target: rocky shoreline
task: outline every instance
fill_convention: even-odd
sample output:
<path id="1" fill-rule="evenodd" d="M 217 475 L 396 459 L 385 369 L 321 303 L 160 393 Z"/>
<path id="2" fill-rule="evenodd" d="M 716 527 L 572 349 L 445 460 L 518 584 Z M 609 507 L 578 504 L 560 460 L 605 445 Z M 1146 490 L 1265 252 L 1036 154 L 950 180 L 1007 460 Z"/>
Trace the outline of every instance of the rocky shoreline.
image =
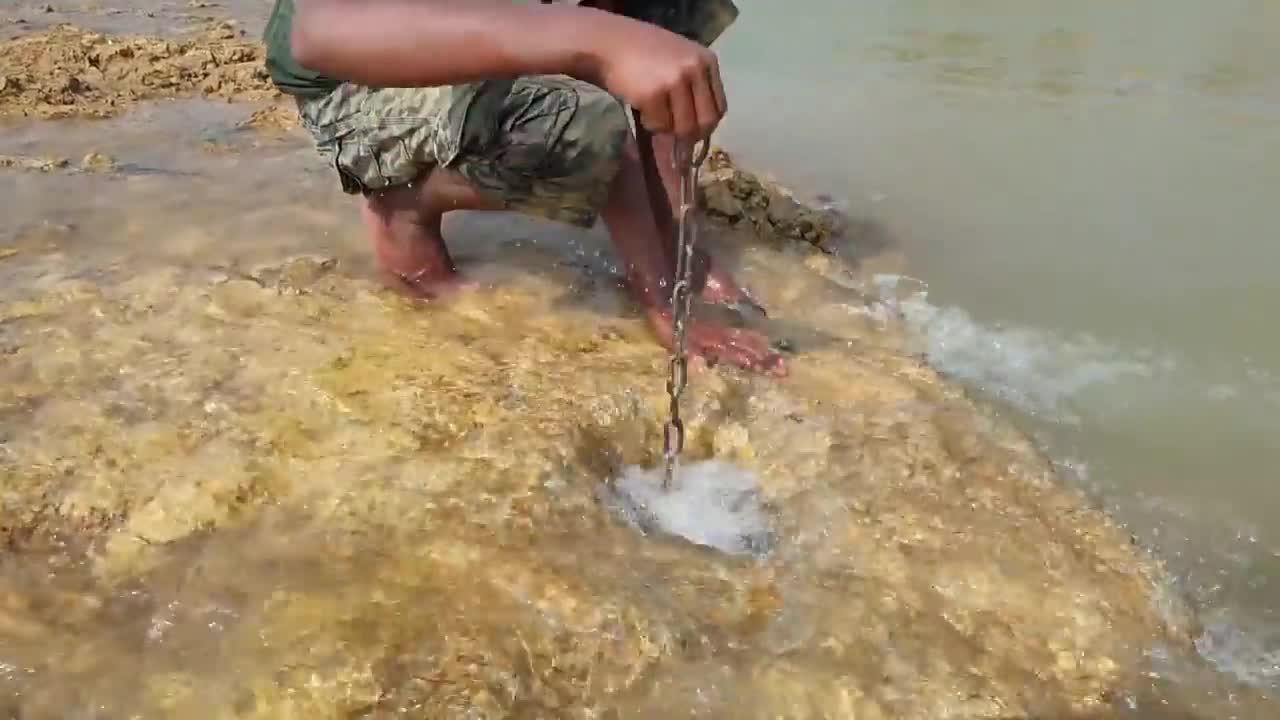
<path id="1" fill-rule="evenodd" d="M 815 293 L 846 220 L 736 166 L 717 150 L 703 175 L 706 208 L 758 273 L 776 315 L 817 328 L 829 341 L 805 347 L 784 384 L 719 370 L 697 376 L 689 410 L 693 456 L 724 458 L 754 473 L 782 541 L 769 557 L 751 564 L 662 538 L 644 538 L 613 520 L 597 501 L 599 485 L 631 465 L 652 465 L 661 429 L 663 358 L 613 294 L 607 273 L 569 268 L 508 281 L 440 308 L 417 306 L 388 295 L 323 252 L 233 270 L 157 265 L 60 273 L 65 238 L 0 247 L 0 273 L 45 262 L 54 269 L 0 291 L 0 538 L 8 550 L 0 577 L 0 638 L 6 639 L 0 714 L 42 719 L 93 706 L 111 717 L 670 717 L 704 706 L 713 717 L 1106 718 L 1142 681 L 1149 648 L 1191 654 L 1191 619 L 1166 592 L 1168 580 L 1110 519 L 1065 487 L 1027 438 L 919 361 L 895 350 L 890 331 Z M 24 36 L 0 46 L 0 119 L 107 118 L 145 101 L 199 96 L 256 104 L 252 127 L 289 127 L 261 68 L 261 48 L 221 23 L 181 39 L 116 38 L 63 26 Z M 5 155 L 0 171 L 52 175 L 113 167 L 112 160 Z"/>

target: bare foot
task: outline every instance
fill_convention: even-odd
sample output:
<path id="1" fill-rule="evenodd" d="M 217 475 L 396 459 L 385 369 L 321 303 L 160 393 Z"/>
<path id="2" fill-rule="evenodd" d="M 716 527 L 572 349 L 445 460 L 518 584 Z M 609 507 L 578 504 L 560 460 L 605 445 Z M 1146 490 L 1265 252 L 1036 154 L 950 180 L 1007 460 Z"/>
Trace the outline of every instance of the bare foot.
<path id="1" fill-rule="evenodd" d="M 699 263 L 705 269 L 700 294 L 701 299 L 708 303 L 748 308 L 767 317 L 767 311 L 744 289 L 735 280 L 730 273 L 721 269 L 708 254 L 700 253 Z"/>
<path id="2" fill-rule="evenodd" d="M 442 277 L 432 275 L 428 273 L 405 276 L 384 267 L 379 267 L 379 278 L 386 287 L 409 299 L 434 301 L 450 299 L 461 292 L 474 288 L 476 284 L 468 280 L 458 273 L 454 272 Z"/>
<path id="3" fill-rule="evenodd" d="M 495 209 L 494 204 L 478 195 L 454 172 L 437 168 L 429 174 L 424 182 L 393 188 L 366 197 L 362 212 L 381 278 L 390 288 L 404 295 L 418 299 L 435 300 L 450 296 L 471 285 L 459 277 L 442 235 L 442 217 L 447 212 L 460 209 Z"/>
<path id="4" fill-rule="evenodd" d="M 770 349 L 768 338 L 761 334 L 750 330 L 725 327 L 692 318 L 685 337 L 687 350 L 693 355 L 706 359 L 708 363 L 727 362 L 739 367 L 775 377 L 785 377 L 788 371 L 782 357 Z M 673 322 L 670 312 L 654 308 L 646 311 L 646 316 L 651 328 L 661 343 L 670 350 L 673 344 Z"/>
<path id="5" fill-rule="evenodd" d="M 681 180 L 672 160 L 674 147 L 672 135 L 654 136 L 637 123 L 637 148 L 642 157 L 643 171 L 649 203 L 673 262 L 677 251 L 676 242 L 677 224 L 674 210 L 680 203 L 679 189 Z M 740 311 L 748 309 L 767 317 L 766 310 L 703 250 L 695 250 L 693 268 L 700 296 L 707 303 L 737 307 Z"/>

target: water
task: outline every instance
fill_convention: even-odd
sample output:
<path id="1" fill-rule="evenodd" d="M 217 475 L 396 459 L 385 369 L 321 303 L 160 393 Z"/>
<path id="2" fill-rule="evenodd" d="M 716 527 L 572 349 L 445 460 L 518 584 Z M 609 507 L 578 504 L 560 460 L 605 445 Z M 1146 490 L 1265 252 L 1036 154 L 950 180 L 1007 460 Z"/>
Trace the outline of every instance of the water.
<path id="1" fill-rule="evenodd" d="M 1215 617 L 1199 644 L 1213 660 L 1262 687 L 1280 691 L 1280 604 L 1275 601 L 1280 572 L 1279 484 L 1280 346 L 1271 309 L 1280 305 L 1280 246 L 1269 239 L 1280 220 L 1280 166 L 1266 160 L 1280 151 L 1280 4 L 1269 0 L 1084 2 L 812 0 L 803 6 L 743 0 L 744 15 L 722 44 L 733 107 L 722 136 L 742 157 L 804 187 L 838 196 L 908 258 L 908 270 L 929 292 L 890 293 L 896 318 L 914 331 L 932 364 L 1008 406 L 1072 474 L 1166 557 L 1180 587 Z"/>
<path id="2" fill-rule="evenodd" d="M 458 217 L 445 230 L 479 288 L 448 305 L 420 307 L 377 292 L 353 209 L 300 139 L 231 131 L 253 108 L 189 101 L 145 108 L 105 123 L 18 124 L 4 129 L 4 152 L 79 157 L 95 149 L 117 159 L 109 172 L 5 173 L 3 291 L 0 295 L 0 501 L 12 550 L 0 559 L 0 709 L 25 718 L 95 717 L 484 716 L 908 717 L 1099 714 L 1122 700 L 1116 689 L 1141 688 L 1148 649 L 1166 647 L 1182 684 L 1195 667 L 1174 602 L 1171 624 L 1152 572 L 1124 534 L 1053 482 L 1038 450 L 917 362 L 841 282 L 841 264 L 707 229 L 705 240 L 736 265 L 802 356 L 785 383 L 727 372 L 694 372 L 686 402 L 688 485 L 665 501 L 635 468 L 659 466 L 666 358 L 618 290 L 618 269 L 601 236 L 504 217 Z M 620 479 L 667 533 L 643 535 L 598 501 L 602 478 Z M 1198 694 L 1231 686 L 1212 676 L 1188 685 Z"/>
<path id="3" fill-rule="evenodd" d="M 0 559 L 0 711 L 30 717 L 369 715 L 709 717 L 1275 717 L 1274 707 L 1213 672 L 1214 667 L 1265 690 L 1277 683 L 1275 596 L 1280 560 L 1271 514 L 1276 354 L 1265 315 L 1230 311 L 1272 303 L 1275 248 L 1257 240 L 1274 222 L 1275 169 L 1260 161 L 1276 143 L 1275 4 L 858 3 L 812 2 L 806 12 L 753 1 L 723 46 L 735 111 L 721 138 L 743 161 L 848 205 L 860 237 L 884 251 L 847 277 L 815 259 L 704 233 L 764 300 L 803 358 L 785 384 L 710 373 L 691 380 L 688 503 L 663 505 L 639 468 L 658 466 L 664 360 L 616 290 L 618 271 L 598 236 L 502 218 L 457 218 L 445 230 L 482 290 L 447 308 L 415 308 L 377 294 L 353 209 L 302 141 L 232 131 L 252 107 L 195 102 L 142 108 L 110 123 L 17 124 L 0 129 L 0 153 L 81 157 L 94 149 L 116 157 L 115 171 L 0 174 L 0 297 L 0 508 L 65 517 L 48 535 L 5 534 L 17 548 Z M 1047 462 L 1101 500 L 1174 570 L 1174 587 L 1199 609 L 1194 643 L 1181 643 L 1179 602 L 1152 587 L 1126 536 L 1049 482 Z M 179 1 L 131 18 L 90 7 L 67 18 L 105 29 L 167 30 L 187 12 Z M 640 533 L 597 502 L 601 478 L 615 478 L 652 511 L 642 524 L 694 542 Z M 903 353 L 899 328 L 929 363 L 998 403 L 994 419 Z M 226 10 L 257 23 L 265 4 L 233 2 Z M 1048 461 L 1003 422 L 1024 426 L 1049 452 Z"/>
<path id="4" fill-rule="evenodd" d="M 758 484 L 751 474 L 718 459 L 683 465 L 671 487 L 663 491 L 661 470 L 634 467 L 626 468 L 621 476 L 613 480 L 606 496 L 616 512 L 630 525 L 647 534 L 663 534 L 683 538 L 693 543 L 731 554 L 765 554 L 773 542 L 768 520 L 760 505 Z"/>

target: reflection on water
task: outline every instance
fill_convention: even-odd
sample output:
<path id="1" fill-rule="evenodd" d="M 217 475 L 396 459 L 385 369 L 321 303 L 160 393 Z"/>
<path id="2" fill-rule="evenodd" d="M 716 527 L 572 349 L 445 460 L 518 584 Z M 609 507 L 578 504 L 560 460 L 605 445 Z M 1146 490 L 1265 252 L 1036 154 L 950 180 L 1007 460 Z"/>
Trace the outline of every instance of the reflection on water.
<path id="1" fill-rule="evenodd" d="M 60 0 L 56 2 L 33 2 L 29 0 L 0 0 L 0 38 L 16 37 L 34 30 L 41 30 L 63 23 L 70 23 L 83 28 L 105 33 L 120 34 L 171 35 L 194 29 L 211 20 L 220 20 L 230 17 L 256 29 L 264 24 L 272 3 L 266 0 L 131 0 L 127 2 L 113 3 L 94 0 Z"/>
<path id="2" fill-rule="evenodd" d="M 907 257 L 909 274 L 927 281 L 928 295 L 896 305 L 932 365 L 1007 405 L 1064 467 L 1087 468 L 1077 479 L 1167 559 L 1180 587 L 1215 619 L 1200 643 L 1221 667 L 1279 693 L 1280 607 L 1275 595 L 1280 485 L 1273 482 L 1280 459 L 1280 344 L 1266 309 L 1280 302 L 1274 275 L 1280 249 L 1267 239 L 1280 221 L 1275 198 L 1280 166 L 1264 160 L 1280 150 L 1280 4 L 1267 0 L 1106 2 L 889 0 L 852 3 L 812 0 L 801 14 L 774 3 L 752 2 L 722 48 L 735 109 L 721 134 L 742 159 L 805 186 L 848 198 L 850 210 L 890 229 Z"/>

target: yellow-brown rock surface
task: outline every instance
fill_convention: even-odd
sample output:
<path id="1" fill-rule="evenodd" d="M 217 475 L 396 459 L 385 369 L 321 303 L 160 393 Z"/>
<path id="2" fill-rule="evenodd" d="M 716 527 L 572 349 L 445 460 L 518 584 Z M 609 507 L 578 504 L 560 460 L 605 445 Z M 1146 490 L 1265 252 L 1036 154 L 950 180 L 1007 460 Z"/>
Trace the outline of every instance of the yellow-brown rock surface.
<path id="1" fill-rule="evenodd" d="M 278 96 L 264 67 L 265 49 L 228 23 L 218 23 L 186 36 L 175 38 L 121 37 L 87 31 L 67 24 L 0 43 L 0 118 L 26 117 L 40 119 L 114 116 L 140 101 L 194 95 L 241 101 L 264 100 Z"/>
<path id="2" fill-rule="evenodd" d="M 449 305 L 417 306 L 389 297 L 322 258 L 299 258 L 269 267 L 234 272 L 150 269 L 112 280 L 65 280 L 0 304 L 0 507 L 11 556 L 54 573 L 26 586 L 11 572 L 0 590 L 0 628 L 9 643 L 4 689 L 22 718 L 58 717 L 90 697 L 113 717 L 383 717 L 401 709 L 413 717 L 673 717 L 701 706 L 710 717 L 992 718 L 1078 716 L 1105 708 L 1139 669 L 1141 651 L 1155 641 L 1181 645 L 1184 629 L 1166 626 L 1150 572 L 1121 532 L 1063 488 L 1031 446 L 917 361 L 898 354 L 864 320 L 822 321 L 833 343 L 804 349 L 784 382 L 707 369 L 693 377 L 689 415 L 692 456 L 723 458 L 755 474 L 779 542 L 759 560 L 731 557 L 669 538 L 643 536 L 614 519 L 598 500 L 602 483 L 630 464 L 655 464 L 661 419 L 663 355 L 609 292 L 566 299 L 574 277 L 522 277 L 464 295 Z M 797 285 L 815 281 L 798 262 L 787 274 Z"/>

